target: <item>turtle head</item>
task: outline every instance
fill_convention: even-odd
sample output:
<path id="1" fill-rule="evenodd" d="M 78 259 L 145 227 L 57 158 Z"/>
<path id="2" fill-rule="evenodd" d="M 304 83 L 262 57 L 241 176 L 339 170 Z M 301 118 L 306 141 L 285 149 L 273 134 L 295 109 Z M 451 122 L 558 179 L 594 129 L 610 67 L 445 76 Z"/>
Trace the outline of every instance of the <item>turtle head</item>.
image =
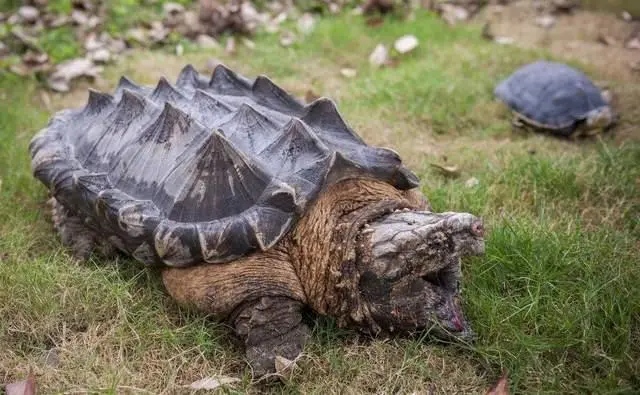
<path id="1" fill-rule="evenodd" d="M 599 129 L 603 129 L 608 127 L 613 123 L 615 119 L 615 115 L 610 106 L 604 106 L 593 110 L 587 114 L 586 122 L 586 126 L 587 130 Z"/>
<path id="2" fill-rule="evenodd" d="M 366 305 L 376 330 L 406 334 L 427 329 L 430 335 L 446 339 L 473 340 L 474 334 L 464 316 L 460 303 L 460 288 L 462 277 L 460 258 L 466 255 L 480 255 L 484 253 L 484 230 L 482 220 L 470 214 L 462 213 L 437 213 L 413 211 L 403 211 L 390 214 L 366 226 L 359 235 L 358 267 L 360 278 L 358 286 L 361 298 Z"/>

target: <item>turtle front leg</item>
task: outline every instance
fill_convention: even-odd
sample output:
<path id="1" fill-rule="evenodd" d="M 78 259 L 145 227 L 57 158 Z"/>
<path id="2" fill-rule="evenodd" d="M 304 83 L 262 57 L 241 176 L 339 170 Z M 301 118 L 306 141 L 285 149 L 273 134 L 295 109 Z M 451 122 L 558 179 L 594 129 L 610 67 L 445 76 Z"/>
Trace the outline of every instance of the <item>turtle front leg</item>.
<path id="1" fill-rule="evenodd" d="M 300 355 L 310 334 L 309 328 L 303 323 L 301 311 L 304 305 L 300 302 L 286 297 L 266 296 L 258 300 L 246 303 L 238 307 L 232 320 L 236 334 L 244 343 L 246 356 L 253 370 L 255 376 L 262 376 L 266 374 L 275 372 L 275 360 L 277 356 L 283 357 L 289 360 L 293 360 Z"/>
<path id="2" fill-rule="evenodd" d="M 186 268 L 165 268 L 162 273 L 165 286 L 172 297 L 182 304 L 194 306 L 201 311 L 209 313 L 230 324 L 245 346 L 246 355 L 257 377 L 275 371 L 274 358 L 278 355 L 288 359 L 293 359 L 301 352 L 309 332 L 308 328 L 303 324 L 301 310 L 307 301 L 298 278 L 291 264 L 287 248 L 280 244 L 267 251 L 257 253 L 223 264 L 203 264 Z"/>

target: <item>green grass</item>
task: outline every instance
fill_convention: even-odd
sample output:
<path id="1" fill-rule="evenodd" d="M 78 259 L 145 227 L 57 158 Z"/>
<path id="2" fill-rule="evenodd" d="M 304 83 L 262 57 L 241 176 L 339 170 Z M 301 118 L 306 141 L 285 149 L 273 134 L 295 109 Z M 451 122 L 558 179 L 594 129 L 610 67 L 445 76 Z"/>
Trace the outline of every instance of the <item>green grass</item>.
<path id="1" fill-rule="evenodd" d="M 45 125 L 49 114 L 39 104 L 36 82 L 0 74 L 0 292 L 0 377 L 8 381 L 20 379 L 32 368 L 45 392 L 83 390 L 116 393 L 134 387 L 156 392 L 181 392 L 180 385 L 208 376 L 225 375 L 243 379 L 235 388 L 240 391 L 285 393 L 394 392 L 483 393 L 505 369 L 515 393 L 637 393 L 640 389 L 640 265 L 640 166 L 640 144 L 631 140 L 618 145 L 609 138 L 571 143 L 540 135 L 522 135 L 511 132 L 508 115 L 491 97 L 494 84 L 521 64 L 549 54 L 493 45 L 479 39 L 479 26 L 448 27 L 431 15 L 420 12 L 414 22 L 390 20 L 378 29 L 368 27 L 361 18 L 346 16 L 321 21 L 312 35 L 292 48 L 280 48 L 276 37 L 257 37 L 255 51 L 240 46 L 236 58 L 217 52 L 190 51 L 181 59 L 158 52 L 141 52 L 106 71 L 107 88 L 112 88 L 121 73 L 151 85 L 161 74 L 174 78 L 186 61 L 201 66 L 209 56 L 216 57 L 246 75 L 266 74 L 299 97 L 308 89 L 335 98 L 347 121 L 371 143 L 395 147 L 422 178 L 422 188 L 437 211 L 458 210 L 484 216 L 488 230 L 486 256 L 465 260 L 465 305 L 479 339 L 472 347 L 436 344 L 426 339 L 371 340 L 337 327 L 330 318 L 315 319 L 312 338 L 298 369 L 286 384 L 266 385 L 250 383 L 250 374 L 224 326 L 176 306 L 165 293 L 156 273 L 128 260 L 75 263 L 53 233 L 44 205 L 47 193 L 30 175 L 27 146 L 32 134 Z M 410 32 L 420 39 L 420 47 L 395 68 L 376 70 L 368 66 L 367 56 L 379 41 L 390 45 L 397 36 Z M 461 166 L 464 176 L 450 181 L 435 173 L 427 163 L 445 161 Z M 86 91 L 76 98 L 52 96 L 56 108 L 82 104 Z M 613 86 L 625 84 L 629 102 L 640 97 L 638 82 L 612 81 Z M 343 66 L 359 69 L 356 79 L 342 78 L 339 71 Z M 49 350 L 56 349 L 58 364 L 44 363 Z M 468 189 L 464 181 L 474 175 L 480 183 Z"/>
<path id="2" fill-rule="evenodd" d="M 82 53 L 81 45 L 76 39 L 72 29 L 68 26 L 47 30 L 39 37 L 38 42 L 43 51 L 45 51 L 49 55 L 52 62 L 57 63 L 80 56 Z"/>

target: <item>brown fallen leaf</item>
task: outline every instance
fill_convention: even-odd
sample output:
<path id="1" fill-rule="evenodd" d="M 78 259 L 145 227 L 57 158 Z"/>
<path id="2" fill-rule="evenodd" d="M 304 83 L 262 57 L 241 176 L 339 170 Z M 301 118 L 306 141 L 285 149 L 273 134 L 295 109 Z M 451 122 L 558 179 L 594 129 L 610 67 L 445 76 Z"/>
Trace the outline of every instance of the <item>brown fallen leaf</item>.
<path id="1" fill-rule="evenodd" d="M 378 13 L 385 14 L 394 10 L 394 4 L 393 0 L 367 0 L 365 4 L 362 7 L 362 11 L 365 15 L 369 14 Z"/>
<path id="2" fill-rule="evenodd" d="M 608 46 L 616 46 L 617 44 L 616 40 L 609 36 L 602 33 L 600 33 L 597 38 L 597 41 L 602 44 Z"/>
<path id="3" fill-rule="evenodd" d="M 380 16 L 372 16 L 368 18 L 367 18 L 365 22 L 368 26 L 375 28 L 377 28 L 381 27 L 384 23 L 384 19 Z"/>
<path id="4" fill-rule="evenodd" d="M 495 385 L 486 392 L 486 395 L 509 395 L 509 387 L 508 382 L 507 375 L 508 374 L 504 373 Z"/>
<path id="5" fill-rule="evenodd" d="M 461 172 L 458 166 L 454 165 L 442 165 L 435 163 L 431 163 L 430 165 L 437 170 L 443 175 L 446 177 L 455 178 L 459 177 L 461 173 Z"/>
<path id="6" fill-rule="evenodd" d="M 275 365 L 276 375 L 283 381 L 288 380 L 295 369 L 297 365 L 297 361 L 299 356 L 294 360 L 290 360 L 281 356 L 276 355 L 275 360 Z"/>
<path id="7" fill-rule="evenodd" d="M 7 384 L 5 387 L 5 395 L 35 395 L 36 391 L 36 385 L 34 376 L 29 375 L 27 379 L 23 381 Z"/>
<path id="8" fill-rule="evenodd" d="M 66 92 L 70 90 L 70 83 L 75 79 L 82 77 L 87 77 L 94 80 L 103 71 L 102 67 L 95 65 L 90 59 L 84 58 L 75 58 L 57 65 L 56 69 L 49 78 L 47 82 L 50 88 L 55 91 L 62 92 Z"/>
<path id="9" fill-rule="evenodd" d="M 241 381 L 239 378 L 223 376 L 212 376 L 194 382 L 183 387 L 198 390 L 202 389 L 209 390 L 213 390 L 223 386 Z"/>
<path id="10" fill-rule="evenodd" d="M 355 69 L 351 68 L 342 68 L 340 71 L 341 75 L 342 75 L 347 78 L 353 78 L 357 76 L 357 72 Z"/>

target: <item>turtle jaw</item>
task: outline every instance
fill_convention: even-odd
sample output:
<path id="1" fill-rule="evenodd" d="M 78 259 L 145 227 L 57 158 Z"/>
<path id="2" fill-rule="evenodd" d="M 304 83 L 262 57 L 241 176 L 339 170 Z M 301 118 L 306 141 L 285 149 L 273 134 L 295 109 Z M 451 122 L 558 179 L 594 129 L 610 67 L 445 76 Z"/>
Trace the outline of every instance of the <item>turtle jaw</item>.
<path id="1" fill-rule="evenodd" d="M 587 130 L 602 129 L 606 128 L 614 122 L 615 117 L 611 107 L 607 106 L 593 110 L 587 114 L 586 122 L 586 126 Z"/>
<path id="2" fill-rule="evenodd" d="M 474 335 L 460 305 L 460 286 L 462 275 L 460 257 L 468 255 L 481 255 L 484 251 L 484 229 L 481 220 L 469 214 L 455 213 L 404 212 L 391 214 L 371 224 L 370 228 L 361 235 L 360 249 L 358 253 L 358 269 L 360 273 L 359 292 L 379 330 L 373 332 L 408 334 L 425 331 L 434 337 L 451 341 L 472 341 Z"/>

